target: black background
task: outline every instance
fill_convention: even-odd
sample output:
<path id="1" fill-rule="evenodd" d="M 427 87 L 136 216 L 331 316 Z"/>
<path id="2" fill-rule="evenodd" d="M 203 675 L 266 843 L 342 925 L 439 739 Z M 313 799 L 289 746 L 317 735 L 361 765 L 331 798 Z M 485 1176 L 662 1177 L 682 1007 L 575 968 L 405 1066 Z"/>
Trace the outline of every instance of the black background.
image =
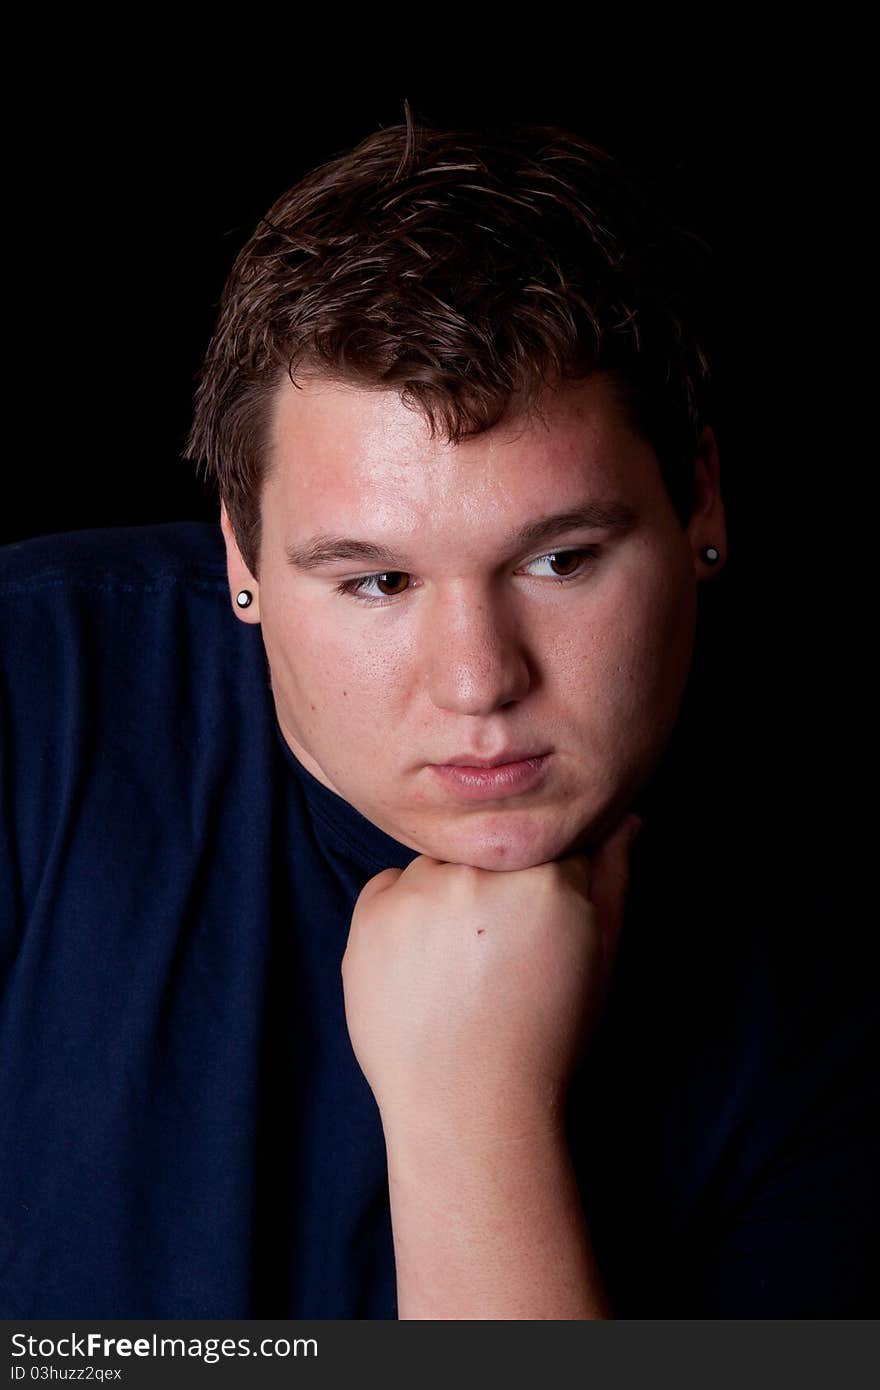
<path id="1" fill-rule="evenodd" d="M 415 55 L 390 74 L 349 54 L 344 68 L 330 36 L 277 34 L 256 16 L 214 50 L 178 68 L 153 52 L 138 64 L 136 36 L 109 62 L 76 63 L 51 76 L 36 69 L 9 161 L 17 198 L 6 274 L 10 297 L 24 302 L 15 342 L 21 382 L 7 408 L 23 424 L 24 447 L 9 459 L 0 542 L 72 529 L 187 519 L 218 520 L 218 506 L 182 457 L 195 381 L 225 276 L 260 214 L 304 172 L 383 126 L 403 122 L 406 97 L 419 121 L 460 125 L 532 120 L 575 128 L 643 173 L 714 250 L 710 337 L 729 556 L 726 568 L 705 589 L 703 608 L 717 690 L 720 762 L 705 764 L 704 805 L 742 832 L 742 873 L 760 883 L 768 871 L 782 900 L 788 888 L 840 917 L 849 850 L 842 773 L 855 683 L 846 622 L 852 583 L 846 534 L 827 502 L 846 477 L 848 401 L 836 375 L 841 355 L 837 318 L 850 291 L 846 193 L 852 172 L 838 94 L 847 81 L 837 55 L 782 46 L 767 54 L 758 40 L 737 51 L 727 35 L 700 36 L 695 58 L 673 43 L 635 61 L 626 41 L 568 44 L 561 34 L 550 57 L 532 51 L 532 33 L 517 34 L 516 59 L 486 46 L 475 56 L 460 30 L 431 75 Z M 734 791 L 721 762 L 741 771 Z M 413 56 L 434 45 L 409 37 Z"/>

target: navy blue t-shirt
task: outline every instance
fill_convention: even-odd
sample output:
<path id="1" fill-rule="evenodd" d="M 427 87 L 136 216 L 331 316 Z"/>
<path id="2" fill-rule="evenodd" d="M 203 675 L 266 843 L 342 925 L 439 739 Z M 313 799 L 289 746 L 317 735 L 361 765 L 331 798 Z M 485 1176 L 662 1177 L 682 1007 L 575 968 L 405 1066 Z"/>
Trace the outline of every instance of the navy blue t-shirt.
<path id="1" fill-rule="evenodd" d="M 293 756 L 277 724 L 261 630 L 233 613 L 219 526 L 176 523 L 43 536 L 0 549 L 0 973 L 0 1316 L 8 1318 L 397 1318 L 396 1288 L 384 1142 L 379 1112 L 347 1038 L 340 967 L 355 898 L 372 875 L 417 857 L 314 778 Z M 753 882 L 740 883 L 737 855 L 707 809 L 707 785 L 675 739 L 639 805 L 646 823 L 633 852 L 626 921 L 606 1010 L 569 1092 L 567 1132 L 591 1236 L 615 1317 L 854 1317 L 877 1313 L 878 1256 L 876 1035 L 869 991 L 853 978 L 819 998 L 819 971 L 789 976 Z"/>

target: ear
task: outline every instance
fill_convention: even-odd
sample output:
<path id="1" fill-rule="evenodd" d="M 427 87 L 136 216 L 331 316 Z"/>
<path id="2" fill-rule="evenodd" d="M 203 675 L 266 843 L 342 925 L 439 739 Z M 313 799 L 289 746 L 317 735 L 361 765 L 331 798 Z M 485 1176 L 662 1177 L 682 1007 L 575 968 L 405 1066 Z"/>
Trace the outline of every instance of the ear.
<path id="1" fill-rule="evenodd" d="M 717 444 L 712 428 L 706 425 L 700 435 L 695 458 L 695 499 L 693 512 L 687 530 L 692 550 L 694 567 L 698 582 L 712 577 L 723 568 L 727 554 L 726 521 L 720 487 L 720 469 Z M 706 547 L 714 547 L 719 553 L 719 559 L 713 563 L 707 562 L 700 553 Z"/>
<path id="2" fill-rule="evenodd" d="M 245 623 L 256 624 L 260 623 L 259 604 L 259 586 L 250 573 L 240 553 L 224 503 L 220 502 L 220 523 L 226 548 L 227 572 L 233 607 L 237 617 Z M 253 597 L 250 605 L 243 610 L 236 602 L 237 594 L 243 589 L 249 590 Z"/>

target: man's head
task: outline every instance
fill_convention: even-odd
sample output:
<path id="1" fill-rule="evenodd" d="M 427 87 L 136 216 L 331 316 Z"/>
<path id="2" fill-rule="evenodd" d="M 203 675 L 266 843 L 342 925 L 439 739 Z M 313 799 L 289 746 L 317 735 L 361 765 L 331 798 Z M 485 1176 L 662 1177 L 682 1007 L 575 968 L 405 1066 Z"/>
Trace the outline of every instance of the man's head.
<path id="1" fill-rule="evenodd" d="M 659 759 L 676 719 L 690 666 L 703 545 L 726 546 L 714 437 L 701 416 L 704 353 L 682 319 L 681 240 L 647 207 L 610 159 L 570 134 L 542 128 L 482 133 L 422 132 L 419 146 L 410 128 L 381 131 L 280 198 L 235 263 L 202 377 L 188 456 L 203 457 L 218 479 L 231 592 L 250 587 L 256 601 L 238 617 L 262 625 L 279 725 L 293 752 L 313 774 L 398 840 L 432 857 L 494 869 L 525 868 L 594 842 L 620 817 Z M 431 765 L 455 758 L 513 753 L 549 754 L 532 789 L 477 802 L 467 798 Z M 372 550 L 318 560 L 316 540 L 332 536 L 370 543 Z M 535 523 L 589 506 L 593 514 L 536 533 Z"/>

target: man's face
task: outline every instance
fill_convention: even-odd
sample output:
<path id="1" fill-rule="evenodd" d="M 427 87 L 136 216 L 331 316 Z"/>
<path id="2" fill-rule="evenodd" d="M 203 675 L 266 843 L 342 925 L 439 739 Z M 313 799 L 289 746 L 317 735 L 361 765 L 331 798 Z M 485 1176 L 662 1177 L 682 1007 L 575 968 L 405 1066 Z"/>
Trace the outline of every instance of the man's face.
<path id="1" fill-rule="evenodd" d="M 231 587 L 251 587 L 256 601 L 242 618 L 261 623 L 279 726 L 293 754 L 317 778 L 392 837 L 426 856 L 498 871 L 529 867 L 594 844 L 616 824 L 657 763 L 674 726 L 692 660 L 700 544 L 724 545 L 722 505 L 698 457 L 701 504 L 688 532 L 681 531 L 652 449 L 630 426 L 605 373 L 544 393 L 541 417 L 500 427 L 455 446 L 431 438 L 424 417 L 401 404 L 398 394 L 309 379 L 300 390 L 285 382 L 277 397 L 270 472 L 262 498 L 261 578 L 257 586 L 244 566 L 223 512 Z M 546 757 L 536 785 L 472 800 L 435 769 L 457 758 L 491 759 L 509 751 Z M 286 557 L 321 535 L 372 542 L 377 553 L 307 567 Z M 592 503 L 622 523 L 561 525 L 534 540 L 517 538 L 527 524 Z"/>

